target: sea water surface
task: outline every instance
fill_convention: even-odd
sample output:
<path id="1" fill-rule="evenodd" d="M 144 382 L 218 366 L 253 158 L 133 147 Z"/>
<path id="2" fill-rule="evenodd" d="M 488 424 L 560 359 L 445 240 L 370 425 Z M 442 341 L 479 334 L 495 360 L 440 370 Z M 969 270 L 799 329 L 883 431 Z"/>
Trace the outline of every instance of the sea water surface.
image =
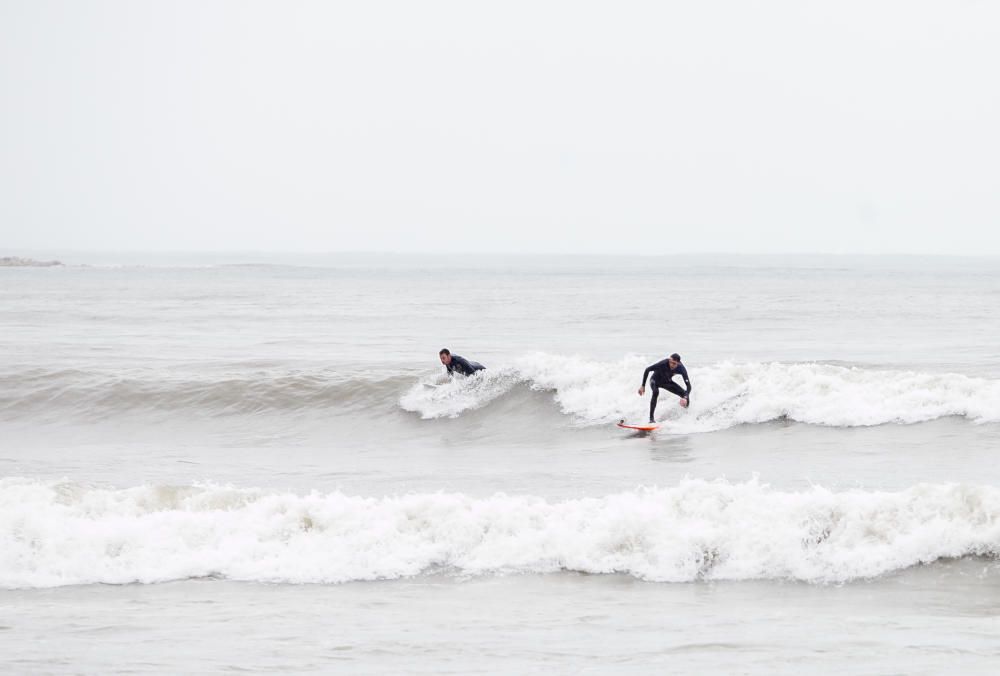
<path id="1" fill-rule="evenodd" d="M 63 256 L 66 268 L 0 268 L 0 663 L 15 672 L 71 673 L 253 670 L 382 672 L 678 671 L 992 673 L 1000 656 L 1000 462 L 1000 260 L 862 257 L 243 257 Z M 649 400 L 636 395 L 644 367 L 674 351 L 682 354 L 694 387 L 689 411 L 664 392 L 657 413 L 664 427 L 653 436 L 625 433 L 616 420 L 645 420 Z M 440 347 L 484 363 L 488 370 L 472 378 L 442 379 Z"/>

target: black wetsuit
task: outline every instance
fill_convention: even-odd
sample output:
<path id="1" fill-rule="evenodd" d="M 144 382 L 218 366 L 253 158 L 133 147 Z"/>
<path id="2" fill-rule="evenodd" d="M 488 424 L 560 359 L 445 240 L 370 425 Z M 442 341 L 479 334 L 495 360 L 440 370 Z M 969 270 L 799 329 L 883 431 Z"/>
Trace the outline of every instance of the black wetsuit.
<path id="1" fill-rule="evenodd" d="M 647 378 L 652 374 L 650 378 L 651 397 L 649 420 L 653 421 L 658 398 L 659 389 L 663 388 L 680 397 L 688 399 L 690 405 L 691 384 L 685 367 L 682 363 L 678 363 L 677 368 L 671 369 L 667 358 L 646 368 L 643 375 L 642 385 L 645 386 Z M 671 378 L 676 374 L 681 375 L 687 389 L 683 391 Z"/>
<path id="2" fill-rule="evenodd" d="M 477 362 L 468 360 L 452 353 L 450 363 L 445 366 L 449 375 L 457 372 L 469 376 L 478 371 L 486 368 Z"/>

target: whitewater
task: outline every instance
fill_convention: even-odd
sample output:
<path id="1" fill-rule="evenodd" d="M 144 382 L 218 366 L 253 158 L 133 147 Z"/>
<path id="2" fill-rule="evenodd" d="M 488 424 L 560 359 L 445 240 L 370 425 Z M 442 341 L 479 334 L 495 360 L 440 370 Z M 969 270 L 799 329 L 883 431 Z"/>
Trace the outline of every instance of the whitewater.
<path id="1" fill-rule="evenodd" d="M 603 497 L 551 502 L 539 497 L 497 494 L 483 500 L 445 493 L 366 498 L 339 493 L 294 495 L 225 487 L 150 486 L 121 490 L 98 489 L 67 483 L 45 483 L 0 479 L 0 587 L 14 588 L 101 583 L 109 584 L 148 583 L 207 577 L 274 583 L 335 583 L 396 578 L 430 573 L 458 575 L 559 572 L 624 573 L 649 581 L 686 582 L 701 580 L 787 579 L 831 583 L 871 577 L 938 559 L 1000 554 L 1000 488 L 922 484 L 898 493 L 850 491 L 837 493 L 818 487 L 801 493 L 773 491 L 755 481 L 738 484 L 687 479 L 672 489 L 649 488 Z"/>
<path id="2" fill-rule="evenodd" d="M 117 667 L 91 649 L 94 635 L 114 643 L 126 669 L 155 672 L 223 664 L 222 650 L 248 635 L 247 660 L 279 670 L 411 671 L 418 652 L 432 671 L 444 671 L 455 654 L 463 665 L 520 672 L 568 664 L 616 669 L 637 656 L 667 669 L 775 673 L 792 664 L 831 670 L 845 655 L 862 656 L 877 671 L 990 673 L 1000 652 L 996 637 L 1000 544 L 1000 312 L 1000 264 L 990 259 L 845 257 L 613 258 L 482 257 L 473 264 L 439 257 L 335 257 L 305 261 L 74 260 L 60 252 L 65 268 L 0 268 L 0 648 L 28 672 L 110 671 Z M 663 392 L 657 412 L 662 428 L 653 435 L 623 433 L 614 422 L 645 420 L 650 396 L 637 395 L 644 367 L 675 351 L 682 353 L 694 387 L 689 410 Z M 436 358 L 442 346 L 488 367 L 474 377 L 448 379 Z M 314 642 L 301 660 L 280 649 L 289 635 Z M 57 647 L 41 639 L 55 632 L 69 637 Z"/>
<path id="3" fill-rule="evenodd" d="M 977 422 L 1000 422 L 1000 381 L 953 374 L 881 371 L 820 364 L 791 364 L 769 363 L 745 364 L 721 363 L 692 370 L 699 383 L 698 394 L 687 412 L 675 412 L 666 431 L 680 433 L 710 432 L 738 425 L 785 419 L 812 424 L 849 427 L 893 423 L 916 423 L 947 416 L 961 416 Z M 521 366 L 493 373 L 487 371 L 468 379 L 454 380 L 429 389 L 426 382 L 417 383 L 399 400 L 402 407 L 428 418 L 459 415 L 464 411 L 488 405 L 491 400 L 508 395 L 518 386 L 550 392 L 564 413 L 587 425 L 605 424 L 622 418 L 641 419 L 645 407 L 632 394 L 638 378 L 650 360 L 633 357 L 611 365 L 553 355 L 540 354 L 523 360 Z"/>

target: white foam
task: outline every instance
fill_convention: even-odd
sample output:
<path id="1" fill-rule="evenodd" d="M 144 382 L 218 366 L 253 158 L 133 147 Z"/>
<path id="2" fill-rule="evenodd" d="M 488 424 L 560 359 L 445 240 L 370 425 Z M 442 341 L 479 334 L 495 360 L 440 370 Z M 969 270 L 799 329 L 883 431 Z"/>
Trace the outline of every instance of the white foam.
<path id="1" fill-rule="evenodd" d="M 675 396 L 662 392 L 656 416 L 668 423 L 667 430 L 677 433 L 714 431 L 746 423 L 760 423 L 783 418 L 811 424 L 852 427 L 894 423 L 917 423 L 947 416 L 963 416 L 979 423 L 1000 421 L 1000 381 L 946 373 L 928 373 L 850 368 L 826 364 L 748 363 L 726 362 L 688 368 L 693 387 L 691 408 L 682 411 Z M 534 388 L 550 390 L 563 411 L 576 417 L 583 424 L 605 424 L 619 419 L 642 420 L 648 415 L 649 393 L 640 398 L 637 392 L 647 360 L 632 356 L 616 362 L 597 362 L 576 357 L 537 354 L 518 359 L 515 370 L 519 378 Z"/>
<path id="2" fill-rule="evenodd" d="M 25 479 L 0 479 L 0 588 L 29 588 L 92 583 L 148 583 L 211 575 L 240 580 L 294 583 L 326 583 L 397 578 L 431 572 L 476 575 L 525 572 L 579 571 L 589 573 L 624 573 L 652 581 L 791 579 L 813 582 L 838 582 L 871 577 L 942 558 L 1000 553 L 1000 488 L 955 484 L 920 484 L 899 492 L 832 491 L 819 487 L 799 492 L 775 491 L 754 481 L 739 483 L 686 480 L 671 488 L 637 490 L 602 497 L 551 502 L 536 496 L 495 495 L 481 500 L 460 494 L 418 494 L 375 499 L 334 493 L 299 495 L 212 486 L 147 486 L 118 490 Z"/>
<path id="3" fill-rule="evenodd" d="M 503 369 L 478 371 L 470 377 L 456 376 L 439 383 L 432 378 L 419 381 L 408 390 L 399 400 L 400 406 L 405 410 L 419 413 L 425 419 L 448 417 L 455 417 L 466 411 L 480 408 L 508 392 L 521 380 L 513 369 Z"/>

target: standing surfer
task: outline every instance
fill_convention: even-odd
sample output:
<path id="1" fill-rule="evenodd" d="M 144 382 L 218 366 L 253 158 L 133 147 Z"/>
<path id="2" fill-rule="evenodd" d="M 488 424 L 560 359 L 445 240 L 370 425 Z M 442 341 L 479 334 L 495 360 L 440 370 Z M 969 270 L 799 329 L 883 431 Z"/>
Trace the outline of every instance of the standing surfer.
<path id="1" fill-rule="evenodd" d="M 654 425 L 654 415 L 658 398 L 659 389 L 663 388 L 680 397 L 680 405 L 686 408 L 690 402 L 691 385 L 686 368 L 681 362 L 680 354 L 673 353 L 668 358 L 647 367 L 644 372 L 641 386 L 638 391 L 639 396 L 644 396 L 647 377 L 653 375 L 649 378 L 652 395 L 650 404 L 649 423 Z M 686 391 L 681 389 L 672 379 L 674 375 L 680 374 L 686 386 Z"/>

